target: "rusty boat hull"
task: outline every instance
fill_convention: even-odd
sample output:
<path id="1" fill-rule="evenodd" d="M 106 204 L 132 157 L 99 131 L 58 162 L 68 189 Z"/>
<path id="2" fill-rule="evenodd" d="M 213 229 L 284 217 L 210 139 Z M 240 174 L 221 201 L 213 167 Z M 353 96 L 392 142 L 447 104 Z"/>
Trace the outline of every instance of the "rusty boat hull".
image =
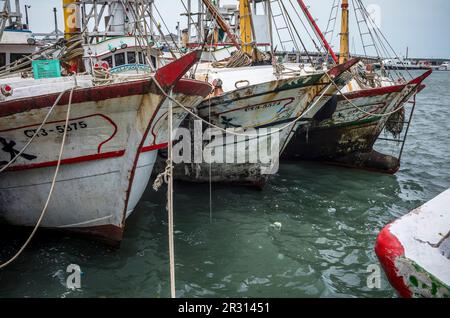
<path id="1" fill-rule="evenodd" d="M 423 88 L 422 82 L 432 73 L 430 71 L 406 84 L 389 86 L 346 93 L 345 96 L 339 95 L 334 96 L 313 119 L 310 123 L 298 125 L 296 133 L 283 154 L 282 159 L 290 161 L 304 160 L 309 161 L 315 161 L 342 166 L 391 173 L 398 172 L 400 162 L 397 158 L 379 153 L 373 150 L 374 145 L 385 127 L 390 116 L 382 116 L 400 108 L 415 94 Z M 355 108 L 351 103 L 355 104 L 359 109 Z"/>
<path id="2" fill-rule="evenodd" d="M 122 240 L 127 217 L 133 212 L 150 179 L 158 149 L 167 147 L 167 130 L 162 129 L 167 124 L 168 100 L 166 94 L 161 89 L 168 91 L 173 88 L 174 96 L 189 96 L 201 94 L 193 99 L 199 101 L 210 92 L 211 88 L 207 83 L 180 79 L 199 58 L 199 53 L 192 53 L 162 68 L 151 79 L 74 89 L 66 143 L 54 191 L 41 226 L 41 228 L 82 233 L 115 245 Z M 69 104 L 68 91 L 56 106 L 48 121 L 38 133 L 37 137 L 26 150 L 26 156 L 21 157 L 3 173 L 0 179 L 0 220 L 5 224 L 30 227 L 35 226 L 49 194 L 50 186 L 54 174 Z M 0 153 L 0 161 L 4 164 L 11 160 L 11 146 L 14 152 L 26 143 L 39 126 L 59 94 L 54 93 L 1 102 L 0 111 L 0 135 L 4 147 Z"/>

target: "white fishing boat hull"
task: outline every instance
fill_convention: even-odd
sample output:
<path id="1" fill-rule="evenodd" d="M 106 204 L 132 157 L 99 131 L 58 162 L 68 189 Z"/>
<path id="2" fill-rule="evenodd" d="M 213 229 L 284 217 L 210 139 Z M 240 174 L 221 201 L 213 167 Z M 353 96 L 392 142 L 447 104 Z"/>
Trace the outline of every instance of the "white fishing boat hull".
<path id="1" fill-rule="evenodd" d="M 130 213 L 134 208 L 149 179 L 155 155 L 144 154 L 138 167 L 137 165 L 144 137 L 148 132 L 148 123 L 157 115 L 164 100 L 160 94 L 143 91 L 148 82 L 109 86 L 100 100 L 94 101 L 89 97 L 95 94 L 101 95 L 102 88 L 90 88 L 74 91 L 68 131 L 61 168 L 49 206 L 42 224 L 43 228 L 55 228 L 86 229 L 92 234 L 104 235 L 116 240 L 120 241 L 126 213 Z M 0 218 L 11 225 L 35 226 L 49 193 L 64 130 L 65 118 L 68 107 L 68 92 L 62 100 L 63 105 L 58 105 L 36 139 L 26 150 L 29 159 L 21 157 L 0 178 Z M 39 97 L 36 103 L 43 103 L 29 111 L 18 112 L 0 118 L 0 135 L 6 143 L 14 142 L 19 148 L 24 145 L 39 126 L 57 95 Z M 11 158 L 11 153 L 4 149 L 0 155 L 1 161 L 8 162 Z M 129 96 L 123 92 L 137 87 L 141 92 Z M 8 107 L 15 108 L 28 101 L 12 101 Z M 137 169 L 141 172 L 141 178 L 133 179 Z M 111 94 L 114 90 L 119 94 Z"/>
<path id="2" fill-rule="evenodd" d="M 59 173 L 49 206 L 41 225 L 44 228 L 68 230 L 86 233 L 112 243 L 121 241 L 126 219 L 133 211 L 140 199 L 149 181 L 158 150 L 167 146 L 167 116 L 170 102 L 152 78 L 144 80 L 104 86 L 76 89 L 73 94 L 68 131 Z M 54 175 L 70 99 L 67 91 L 35 139 L 17 161 L 0 176 L 0 220 L 12 225 L 35 226 L 49 194 L 51 182 Z M 0 135 L 3 147 L 0 152 L 0 161 L 2 165 L 9 161 L 16 150 L 20 150 L 38 128 L 59 94 L 53 94 L 3 102 L 0 108 Z M 208 84 L 182 79 L 173 90 L 180 100 L 190 100 L 194 108 L 212 89 Z M 194 54 L 161 70 L 164 74 L 157 74 L 156 78 L 163 88 L 168 88 L 167 83 L 175 84 L 194 62 Z"/>
<path id="3" fill-rule="evenodd" d="M 375 250 L 392 286 L 396 289 L 401 296 L 406 298 L 415 297 L 438 298 L 450 298 L 450 191 L 449 189 L 434 199 L 384 228 L 379 235 L 376 244 Z"/>

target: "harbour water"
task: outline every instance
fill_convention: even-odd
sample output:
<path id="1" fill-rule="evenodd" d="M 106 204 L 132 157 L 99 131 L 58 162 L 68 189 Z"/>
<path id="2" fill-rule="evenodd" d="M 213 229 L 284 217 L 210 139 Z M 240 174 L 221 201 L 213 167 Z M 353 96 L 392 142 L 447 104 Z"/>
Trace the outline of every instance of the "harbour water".
<path id="1" fill-rule="evenodd" d="M 386 224 L 425 202 L 450 187 L 450 72 L 435 72 L 426 82 L 428 87 L 419 95 L 417 108 L 406 146 L 402 168 L 395 176 L 310 164 L 285 164 L 264 191 L 213 185 L 211 194 L 212 208 L 210 213 L 209 185 L 177 184 L 175 188 L 175 235 L 177 291 L 179 297 L 397 297 L 381 271 L 381 288 L 370 289 L 367 285 L 368 269 L 379 265 L 373 249 L 377 234 Z M 53 233 L 41 233 L 19 259 L 7 269 L 0 272 L 0 297 L 169 297 L 169 283 L 167 229 L 164 190 L 157 194 L 149 187 L 134 215 L 129 219 L 124 240 L 120 249 L 112 249 L 82 238 Z M 0 228 L 0 262 L 11 256 L 27 236 L 28 232 Z M 66 267 L 71 264 L 78 264 L 82 269 L 81 289 L 73 291 L 66 288 Z"/>

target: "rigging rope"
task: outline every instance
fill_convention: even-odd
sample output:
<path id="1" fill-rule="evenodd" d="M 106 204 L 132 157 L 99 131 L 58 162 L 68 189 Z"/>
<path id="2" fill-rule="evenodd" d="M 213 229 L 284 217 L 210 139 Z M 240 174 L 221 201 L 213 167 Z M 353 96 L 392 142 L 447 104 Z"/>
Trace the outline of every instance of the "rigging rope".
<path id="1" fill-rule="evenodd" d="M 334 82 L 329 84 L 321 84 L 326 87 L 323 91 L 309 108 L 305 110 L 302 114 L 284 126 L 273 131 L 263 134 L 250 134 L 234 132 L 230 130 L 224 129 L 207 121 L 196 114 L 191 110 L 166 93 L 159 83 L 155 78 L 155 83 L 160 90 L 167 98 L 171 100 L 177 105 L 183 109 L 191 115 L 204 123 L 209 126 L 225 133 L 237 136 L 242 136 L 252 138 L 264 137 L 272 135 L 280 132 L 295 124 L 300 121 L 316 106 L 322 99 L 326 94 L 328 90 L 332 87 Z"/>
<path id="2" fill-rule="evenodd" d="M 342 90 L 327 73 L 332 83 L 336 88 L 338 91 L 344 98 L 348 103 L 362 113 L 363 113 L 370 116 L 383 118 L 384 117 L 391 116 L 391 115 L 396 113 L 401 110 L 405 108 L 403 102 L 402 105 L 398 108 L 388 113 L 380 114 L 368 112 L 364 110 L 352 102 L 345 94 Z"/>

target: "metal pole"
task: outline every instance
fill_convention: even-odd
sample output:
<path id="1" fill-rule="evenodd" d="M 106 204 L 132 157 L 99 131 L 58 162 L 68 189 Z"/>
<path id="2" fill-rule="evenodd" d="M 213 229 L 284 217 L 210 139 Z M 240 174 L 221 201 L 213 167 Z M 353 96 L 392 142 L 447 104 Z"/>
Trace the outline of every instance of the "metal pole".
<path id="1" fill-rule="evenodd" d="M 303 1 L 304 0 L 298 0 L 298 2 L 302 10 L 316 33 L 331 56 L 335 62 L 336 64 L 339 61 L 335 53 L 328 42 L 320 29 L 309 11 L 308 7 L 306 5 Z"/>
<path id="2" fill-rule="evenodd" d="M 197 40 L 198 44 L 201 44 L 203 41 L 204 32 L 203 31 L 203 7 L 202 0 L 199 0 L 198 3 L 198 25 L 198 33 Z"/>
<path id="3" fill-rule="evenodd" d="M 25 8 L 25 12 L 26 24 L 29 29 L 29 21 L 28 8 L 31 8 L 31 5 L 25 5 L 24 8 Z"/>
<path id="4" fill-rule="evenodd" d="M 154 32 L 154 27 L 152 22 L 151 21 L 151 17 L 149 23 L 150 34 L 151 38 L 153 38 Z M 149 9 L 149 14 L 152 18 L 153 16 L 153 8 L 154 2 L 153 0 L 150 2 Z"/>
<path id="5" fill-rule="evenodd" d="M 20 25 L 18 26 L 22 27 L 22 19 L 21 10 L 20 1 L 18 0 L 15 1 L 16 11 L 16 22 Z"/>
<path id="6" fill-rule="evenodd" d="M 342 6 L 341 4 L 342 12 L 341 30 L 340 51 L 339 62 L 340 64 L 344 63 L 348 61 L 350 56 L 349 55 L 349 1 L 347 0 L 342 0 Z"/>
<path id="7" fill-rule="evenodd" d="M 180 22 L 177 22 L 177 31 L 178 45 L 181 46 L 181 35 Z"/>
<path id="8" fill-rule="evenodd" d="M 191 0 L 188 0 L 187 6 L 188 12 L 187 11 L 188 23 L 188 27 L 187 25 L 188 33 L 188 43 L 190 43 L 191 39 L 191 19 L 192 5 Z"/>
<path id="9" fill-rule="evenodd" d="M 272 18 L 272 13 L 270 0 L 266 0 L 266 11 L 267 21 L 269 29 L 270 44 L 272 56 L 272 58 L 274 58 L 273 53 L 273 44 L 274 46 L 273 37 Z"/>
<path id="10" fill-rule="evenodd" d="M 53 9 L 54 14 L 54 18 L 55 32 L 55 37 L 56 39 L 60 38 L 58 36 L 58 25 L 57 14 L 57 10 L 55 6 Z"/>
<path id="11" fill-rule="evenodd" d="M 176 284 L 175 261 L 174 238 L 173 199 L 173 142 L 172 144 L 173 136 L 173 103 L 172 98 L 173 95 L 171 90 L 170 95 L 169 107 L 168 122 L 169 135 L 168 146 L 168 154 L 169 152 L 168 167 L 169 172 L 168 181 L 168 191 L 167 189 L 168 203 L 167 205 L 168 209 L 168 224 L 169 250 L 170 276 L 170 282 L 171 298 L 176 298 Z"/>

